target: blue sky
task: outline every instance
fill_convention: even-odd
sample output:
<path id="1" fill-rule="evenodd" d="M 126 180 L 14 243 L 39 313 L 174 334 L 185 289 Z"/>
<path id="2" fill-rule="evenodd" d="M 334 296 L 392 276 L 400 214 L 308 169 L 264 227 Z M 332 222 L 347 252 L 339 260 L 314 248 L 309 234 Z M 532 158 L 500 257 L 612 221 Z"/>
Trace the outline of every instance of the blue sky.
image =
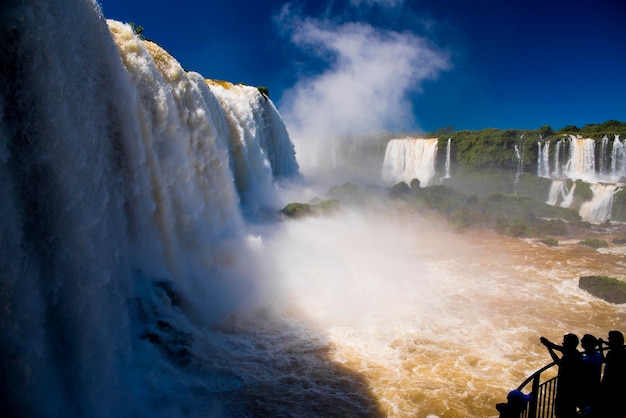
<path id="1" fill-rule="evenodd" d="M 582 125 L 614 119 L 626 121 L 626 2 L 622 0 L 557 1 L 515 0 L 308 0 L 296 2 L 272 0 L 171 1 L 159 0 L 99 0 L 105 17 L 143 25 L 146 37 L 155 41 L 167 50 L 188 70 L 197 71 L 206 77 L 268 87 L 272 98 L 291 130 L 347 133 L 377 130 L 406 131 L 432 131 L 449 125 L 456 129 L 508 128 L 533 129 L 545 125 L 558 129 L 566 125 Z"/>

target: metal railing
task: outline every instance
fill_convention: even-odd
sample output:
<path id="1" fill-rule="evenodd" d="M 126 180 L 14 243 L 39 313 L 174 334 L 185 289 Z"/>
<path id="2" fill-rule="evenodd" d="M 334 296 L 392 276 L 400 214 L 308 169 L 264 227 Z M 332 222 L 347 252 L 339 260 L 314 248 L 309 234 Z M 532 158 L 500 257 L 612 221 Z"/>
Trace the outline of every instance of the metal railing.
<path id="1" fill-rule="evenodd" d="M 531 383 L 531 400 L 527 403 L 526 408 L 520 415 L 520 418 L 556 418 L 555 411 L 555 401 L 558 378 L 554 372 L 544 373 L 557 365 L 555 361 L 538 370 L 526 379 L 517 389 L 522 392 Z M 608 351 L 608 347 L 602 347 L 602 352 Z"/>
<path id="2" fill-rule="evenodd" d="M 554 405 L 555 405 L 557 377 L 551 377 L 542 382 L 542 374 L 556 365 L 555 361 L 538 370 L 525 380 L 517 389 L 521 391 L 531 382 L 531 390 L 532 399 L 527 403 L 526 410 L 519 416 L 525 418 L 551 418 L 556 417 Z"/>

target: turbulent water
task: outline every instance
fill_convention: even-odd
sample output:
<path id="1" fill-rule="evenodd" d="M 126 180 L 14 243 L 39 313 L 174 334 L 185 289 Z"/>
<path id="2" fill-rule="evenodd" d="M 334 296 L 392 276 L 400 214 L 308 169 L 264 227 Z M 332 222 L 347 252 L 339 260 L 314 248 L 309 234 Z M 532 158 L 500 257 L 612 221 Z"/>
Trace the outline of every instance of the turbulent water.
<path id="1" fill-rule="evenodd" d="M 624 245 L 613 245 L 601 251 L 579 246 L 574 239 L 555 248 L 485 233 L 461 235 L 449 231 L 437 220 L 384 202 L 355 212 L 348 208 L 330 217 L 286 221 L 275 217 L 288 187 L 297 187 L 298 167 L 287 131 L 273 103 L 256 88 L 209 80 L 185 70 L 157 44 L 139 39 L 128 25 L 105 20 L 95 2 L 83 0 L 31 1 L 7 0 L 0 7 L 0 271 L 0 415 L 11 417 L 102 417 L 385 416 L 494 417 L 494 404 L 533 370 L 550 360 L 538 342 L 540 334 L 556 340 L 564 332 L 605 334 L 608 330 L 625 328 L 626 309 L 603 302 L 576 288 L 579 275 L 600 274 L 624 278 Z M 626 232 L 604 231 L 621 237 Z"/>

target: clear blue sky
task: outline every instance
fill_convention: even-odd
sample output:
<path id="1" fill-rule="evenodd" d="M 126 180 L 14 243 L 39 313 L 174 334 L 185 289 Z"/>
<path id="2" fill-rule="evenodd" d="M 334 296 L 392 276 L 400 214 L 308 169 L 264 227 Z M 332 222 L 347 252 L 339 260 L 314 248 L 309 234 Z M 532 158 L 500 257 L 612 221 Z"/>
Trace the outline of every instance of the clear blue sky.
<path id="1" fill-rule="evenodd" d="M 221 0 L 217 1 L 167 0 L 99 0 L 105 17 L 139 24 L 145 28 L 144 35 L 169 51 L 186 69 L 196 71 L 206 77 L 268 87 L 272 98 L 283 115 L 301 125 L 305 116 L 324 110 L 333 112 L 337 120 L 351 119 L 350 126 L 371 123 L 373 129 L 432 131 L 449 125 L 456 129 L 509 128 L 531 129 L 550 124 L 555 130 L 569 124 L 579 126 L 614 119 L 626 121 L 626 0 L 555 1 L 537 0 L 308 0 L 290 2 L 275 0 Z M 353 109 L 356 115 L 349 115 L 345 109 Z"/>

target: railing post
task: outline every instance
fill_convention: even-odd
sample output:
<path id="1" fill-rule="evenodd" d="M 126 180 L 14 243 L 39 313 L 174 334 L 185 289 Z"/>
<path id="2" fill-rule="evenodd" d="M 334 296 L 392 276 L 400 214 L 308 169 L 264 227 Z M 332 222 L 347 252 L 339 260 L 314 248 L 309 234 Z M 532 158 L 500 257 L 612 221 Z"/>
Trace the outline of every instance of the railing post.
<path id="1" fill-rule="evenodd" d="M 532 388 L 531 393 L 532 397 L 529 403 L 528 413 L 527 418 L 537 418 L 537 405 L 539 393 L 539 389 L 540 373 L 537 373 L 534 377 L 532 383 Z"/>

